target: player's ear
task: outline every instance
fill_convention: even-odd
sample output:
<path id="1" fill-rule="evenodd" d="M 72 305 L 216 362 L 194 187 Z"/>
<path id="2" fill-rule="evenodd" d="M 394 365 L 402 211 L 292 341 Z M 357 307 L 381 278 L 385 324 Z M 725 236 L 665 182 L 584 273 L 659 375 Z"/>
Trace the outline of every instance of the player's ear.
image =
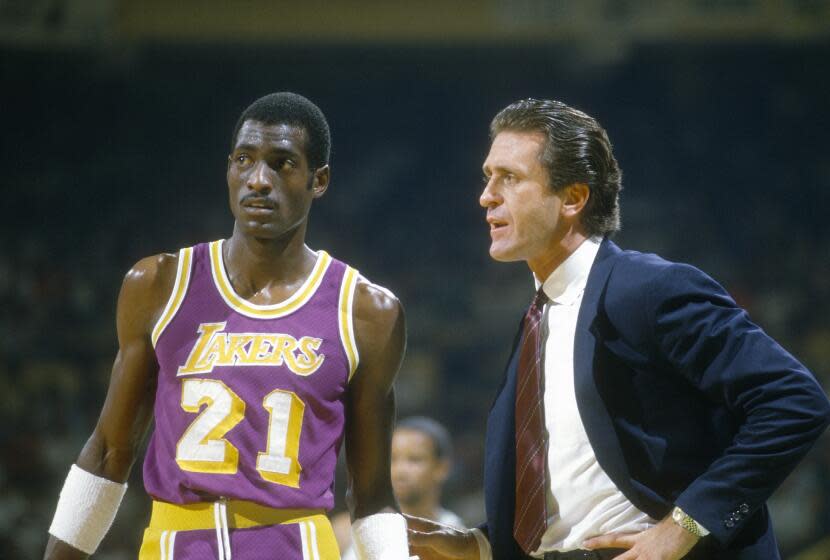
<path id="1" fill-rule="evenodd" d="M 312 184 L 313 198 L 319 198 L 324 194 L 328 187 L 330 179 L 330 168 L 328 164 L 315 170 Z"/>
<path id="2" fill-rule="evenodd" d="M 583 209 L 587 203 L 590 197 L 590 189 L 588 185 L 584 183 L 575 183 L 565 187 L 561 190 L 562 206 L 561 210 L 564 216 L 574 217 L 579 214 Z"/>

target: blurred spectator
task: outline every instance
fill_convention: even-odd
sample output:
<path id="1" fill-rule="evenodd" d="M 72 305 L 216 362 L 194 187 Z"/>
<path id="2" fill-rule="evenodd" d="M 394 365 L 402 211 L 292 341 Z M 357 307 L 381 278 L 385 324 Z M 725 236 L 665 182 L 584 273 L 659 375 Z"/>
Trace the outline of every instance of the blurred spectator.
<path id="1" fill-rule="evenodd" d="M 443 486 L 450 474 L 452 466 L 452 443 L 450 435 L 445 427 L 433 419 L 421 416 L 414 416 L 398 421 L 393 435 L 391 450 L 391 467 L 392 483 L 395 496 L 403 513 L 433 520 L 462 529 L 465 525 L 458 515 L 442 507 L 441 500 Z M 343 560 L 354 560 L 354 552 L 351 547 L 350 518 L 348 512 L 341 512 L 331 518 Z"/>

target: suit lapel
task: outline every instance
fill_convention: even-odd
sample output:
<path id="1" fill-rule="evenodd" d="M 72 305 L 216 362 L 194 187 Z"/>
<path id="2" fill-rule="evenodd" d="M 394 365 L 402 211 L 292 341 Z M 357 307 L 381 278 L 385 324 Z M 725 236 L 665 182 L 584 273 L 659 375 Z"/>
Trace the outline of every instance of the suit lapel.
<path id="1" fill-rule="evenodd" d="M 641 509 L 639 496 L 631 484 L 631 479 L 619 441 L 616 434 L 611 416 L 604 403 L 597 388 L 594 367 L 596 357 L 595 352 L 598 342 L 593 326 L 600 308 L 610 274 L 622 251 L 612 241 L 605 239 L 602 244 L 589 274 L 577 321 L 574 344 L 574 379 L 576 399 L 581 419 L 594 452 L 600 465 L 625 496 Z"/>
<path id="2" fill-rule="evenodd" d="M 516 386 L 516 371 L 518 360 L 518 347 L 522 332 L 522 326 L 520 322 L 507 365 L 505 369 L 505 377 L 493 403 L 488 417 L 486 433 L 484 471 L 485 505 L 486 509 L 488 538 L 492 546 L 494 558 L 524 558 L 512 535 L 515 504 L 515 427 L 514 407 Z"/>

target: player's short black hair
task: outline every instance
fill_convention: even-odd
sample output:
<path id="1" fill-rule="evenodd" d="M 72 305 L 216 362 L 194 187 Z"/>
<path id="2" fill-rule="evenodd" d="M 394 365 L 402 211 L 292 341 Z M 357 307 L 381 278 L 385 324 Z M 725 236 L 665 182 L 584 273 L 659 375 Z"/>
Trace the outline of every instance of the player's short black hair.
<path id="1" fill-rule="evenodd" d="M 306 156 L 312 169 L 318 169 L 328 164 L 330 155 L 331 139 L 329 126 L 323 113 L 318 106 L 303 96 L 292 92 L 276 92 L 264 96 L 253 102 L 240 116 L 234 128 L 231 141 L 231 152 L 234 148 L 239 131 L 245 121 L 252 120 L 268 125 L 285 124 L 302 127 L 305 131 L 307 137 Z"/>
<path id="2" fill-rule="evenodd" d="M 406 429 L 420 432 L 426 435 L 432 440 L 436 457 L 440 459 L 452 459 L 452 442 L 451 437 L 447 429 L 441 424 L 434 419 L 422 416 L 412 416 L 396 422 L 396 429 Z"/>
<path id="3" fill-rule="evenodd" d="M 548 172 L 551 186 L 555 191 L 576 183 L 583 183 L 589 186 L 590 196 L 581 216 L 582 223 L 590 235 L 610 235 L 620 229 L 619 193 L 622 189 L 622 173 L 613 154 L 611 143 L 606 132 L 596 119 L 579 110 L 559 101 L 528 98 L 516 102 L 503 109 L 494 118 L 490 127 L 491 140 L 501 131 L 540 132 L 546 137 L 546 143 L 541 155 L 541 161 Z"/>

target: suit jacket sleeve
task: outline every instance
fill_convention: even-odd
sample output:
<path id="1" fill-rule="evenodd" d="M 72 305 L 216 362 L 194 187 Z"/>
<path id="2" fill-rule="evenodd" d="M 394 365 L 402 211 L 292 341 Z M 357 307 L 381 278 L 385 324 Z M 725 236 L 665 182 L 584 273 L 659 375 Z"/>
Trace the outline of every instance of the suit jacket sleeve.
<path id="1" fill-rule="evenodd" d="M 668 370 L 677 372 L 709 399 L 726 407 L 740 425 L 731 443 L 717 459 L 679 495 L 675 503 L 709 530 L 724 545 L 737 535 L 744 523 L 769 497 L 806 453 L 830 421 L 830 406 L 823 390 L 809 371 L 751 321 L 719 284 L 692 266 L 671 264 L 651 279 L 645 311 L 657 360 Z"/>

